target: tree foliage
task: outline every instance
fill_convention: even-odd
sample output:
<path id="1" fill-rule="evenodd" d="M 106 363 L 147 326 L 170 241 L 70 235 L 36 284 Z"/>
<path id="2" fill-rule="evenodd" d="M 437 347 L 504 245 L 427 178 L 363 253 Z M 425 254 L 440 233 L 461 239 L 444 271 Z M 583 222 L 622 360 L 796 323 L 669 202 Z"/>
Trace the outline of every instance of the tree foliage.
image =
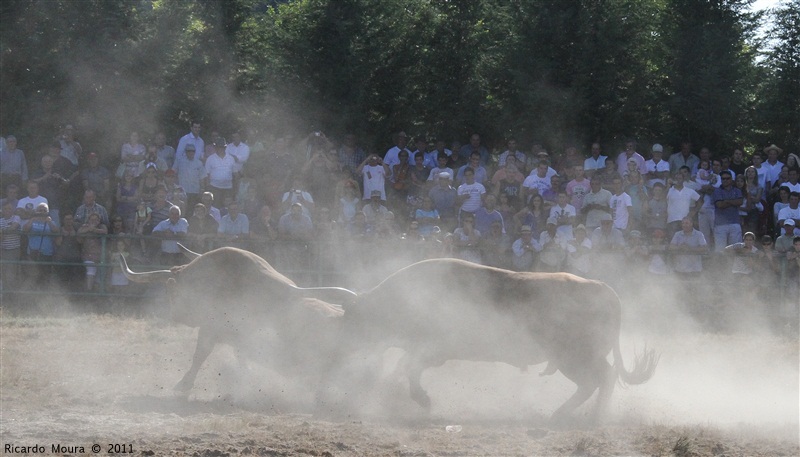
<path id="1" fill-rule="evenodd" d="M 735 144 L 773 142 L 796 145 L 800 137 L 799 0 L 787 1 L 777 11 L 766 58 L 758 60 L 753 31 L 762 19 L 747 12 L 748 0 L 473 0 L 306 0 L 284 1 L 243 0 L 188 2 L 180 0 L 9 0 L 0 5 L 0 43 L 2 47 L 0 129 L 45 143 L 58 124 L 73 123 L 101 149 L 113 155 L 132 129 L 151 134 L 160 129 L 173 138 L 183 133 L 190 118 L 223 131 L 246 127 L 270 136 L 321 129 L 335 135 L 354 130 L 374 149 L 385 148 L 392 132 L 403 129 L 412 134 L 463 140 L 476 131 L 492 142 L 513 134 L 524 141 L 536 139 L 557 150 L 568 142 L 612 141 L 627 136 L 670 144 L 686 137 L 720 152 Z"/>

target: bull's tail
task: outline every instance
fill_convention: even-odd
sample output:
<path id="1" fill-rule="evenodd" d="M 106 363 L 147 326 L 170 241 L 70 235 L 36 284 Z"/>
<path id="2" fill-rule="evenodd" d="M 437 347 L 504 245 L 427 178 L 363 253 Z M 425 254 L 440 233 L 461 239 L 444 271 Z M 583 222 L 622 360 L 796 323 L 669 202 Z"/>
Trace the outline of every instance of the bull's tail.
<path id="1" fill-rule="evenodd" d="M 613 349 L 614 363 L 614 368 L 622 385 L 636 385 L 645 383 L 654 375 L 656 367 L 661 355 L 654 350 L 645 348 L 643 352 L 635 354 L 633 367 L 629 372 L 624 366 L 620 348 L 618 340 Z"/>

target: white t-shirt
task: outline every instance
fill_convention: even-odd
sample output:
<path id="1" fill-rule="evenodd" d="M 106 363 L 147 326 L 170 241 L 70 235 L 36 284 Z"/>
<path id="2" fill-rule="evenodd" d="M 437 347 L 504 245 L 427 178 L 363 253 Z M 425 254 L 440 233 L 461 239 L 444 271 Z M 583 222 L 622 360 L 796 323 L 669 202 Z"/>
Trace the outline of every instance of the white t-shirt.
<path id="1" fill-rule="evenodd" d="M 230 155 L 226 153 L 222 158 L 217 154 L 213 154 L 207 158 L 205 166 L 209 179 L 209 184 L 214 187 L 221 189 L 231 189 L 233 186 L 233 176 L 235 164 L 234 158 Z"/>
<path id="2" fill-rule="evenodd" d="M 473 184 L 469 184 L 465 183 L 460 185 L 457 190 L 457 195 L 469 195 L 469 197 L 462 205 L 460 209 L 471 213 L 473 213 L 483 205 L 481 199 L 482 195 L 486 193 L 485 187 L 481 184 L 475 181 Z"/>
<path id="3" fill-rule="evenodd" d="M 624 192 L 619 195 L 612 195 L 609 204 L 612 210 L 613 226 L 621 230 L 626 230 L 629 220 L 629 208 L 632 207 L 632 202 L 631 197 L 626 193 Z"/>
<path id="4" fill-rule="evenodd" d="M 700 196 L 697 192 L 685 186 L 681 190 L 677 190 L 673 185 L 669 190 L 667 194 L 667 223 L 683 220 L 682 219 L 688 215 L 693 203 L 699 200 Z"/>
<path id="5" fill-rule="evenodd" d="M 648 173 L 663 172 L 665 171 L 668 172 L 670 171 L 669 163 L 663 159 L 656 163 L 652 159 L 645 161 L 645 165 Z M 655 183 L 659 182 L 662 184 L 666 184 L 665 179 L 649 179 L 647 182 L 647 186 L 652 188 Z"/>
<path id="6" fill-rule="evenodd" d="M 230 155 L 236 158 L 235 162 L 234 171 L 239 173 L 249 158 L 250 153 L 250 149 L 248 145 L 241 141 L 237 147 L 234 143 L 229 143 L 226 147 L 226 154 Z"/>
<path id="7" fill-rule="evenodd" d="M 364 194 L 363 199 L 367 200 L 370 199 L 371 193 L 372 191 L 377 190 L 381 192 L 381 200 L 386 201 L 385 187 L 386 173 L 384 167 L 380 165 L 365 165 L 362 170 L 364 189 Z"/>

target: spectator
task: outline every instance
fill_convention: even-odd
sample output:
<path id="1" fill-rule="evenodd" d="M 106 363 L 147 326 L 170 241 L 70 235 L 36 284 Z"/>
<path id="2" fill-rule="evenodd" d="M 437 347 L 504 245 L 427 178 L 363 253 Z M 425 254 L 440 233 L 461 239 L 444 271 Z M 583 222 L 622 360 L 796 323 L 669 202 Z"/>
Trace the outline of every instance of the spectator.
<path id="1" fill-rule="evenodd" d="M 193 209 L 193 214 L 188 221 L 189 225 L 187 233 L 191 248 L 197 252 L 203 253 L 209 250 L 211 240 L 216 237 L 219 226 L 218 222 L 209 214 L 208 209 L 203 203 L 197 203 Z"/>
<path id="2" fill-rule="evenodd" d="M 144 158 L 138 164 L 138 174 L 140 177 L 151 164 L 155 166 L 159 178 L 163 178 L 164 173 L 169 169 L 169 167 L 166 161 L 157 155 L 157 149 L 155 145 L 152 144 L 147 146 Z"/>
<path id="3" fill-rule="evenodd" d="M 453 241 L 457 257 L 461 259 L 480 264 L 482 261 L 479 245 L 481 234 L 475 227 L 475 217 L 470 213 L 464 213 L 461 217 L 462 226 L 455 229 L 453 233 Z"/>
<path id="4" fill-rule="evenodd" d="M 455 225 L 455 213 L 457 197 L 457 190 L 451 186 L 451 175 L 447 172 L 441 172 L 437 181 L 437 185 L 430 189 L 428 194 L 441 218 L 446 230 Z"/>
<path id="5" fill-rule="evenodd" d="M 41 168 L 32 172 L 30 176 L 31 180 L 38 184 L 37 193 L 46 199 L 50 213 L 54 218 L 56 225 L 60 222 L 60 212 L 65 200 L 65 196 L 69 191 L 69 180 L 54 168 L 54 158 L 50 155 L 44 155 L 41 160 Z M 66 159 L 59 157 L 62 162 L 69 163 Z M 30 197 L 30 190 L 28 188 Z"/>
<path id="6" fill-rule="evenodd" d="M 343 186 L 342 196 L 338 199 L 337 212 L 338 216 L 337 221 L 345 226 L 352 223 L 356 214 L 361 210 L 361 203 L 362 201 L 358 194 L 355 184 L 351 182 L 347 185 Z"/>
<path id="7" fill-rule="evenodd" d="M 321 146 L 314 148 L 312 155 L 302 168 L 301 172 L 304 177 L 304 182 L 307 183 L 310 193 L 318 198 L 318 206 L 332 205 L 339 166 L 335 149 L 327 151 Z"/>
<path id="8" fill-rule="evenodd" d="M 222 217 L 221 221 L 218 228 L 218 235 L 229 243 L 228 245 L 244 248 L 246 246 L 240 241 L 249 238 L 250 232 L 249 220 L 247 215 L 240 213 L 239 203 L 233 202 L 228 205 L 228 214 Z"/>
<path id="9" fill-rule="evenodd" d="M 511 155 L 506 158 L 504 165 L 494 173 L 491 183 L 494 190 L 494 194 L 499 197 L 502 195 L 506 196 L 510 205 L 514 206 L 519 205 L 521 188 L 526 177 L 519 171 L 519 163 L 516 156 Z"/>
<path id="10" fill-rule="evenodd" d="M 624 187 L 624 192 L 629 195 L 632 205 L 630 209 L 628 229 L 631 230 L 635 229 L 640 230 L 643 226 L 645 206 L 649 197 L 649 191 L 642 181 L 641 175 L 635 174 L 630 176 L 628 181 Z M 660 183 L 655 183 L 660 185 Z"/>
<path id="11" fill-rule="evenodd" d="M 574 230 L 575 238 L 567 242 L 567 259 L 568 271 L 574 274 L 587 278 L 591 271 L 591 252 L 592 246 L 591 239 L 587 237 L 587 229 L 583 224 L 579 224 Z"/>
<path id="12" fill-rule="evenodd" d="M 517 149 L 517 141 L 513 138 L 509 138 L 507 141 L 507 149 L 502 153 L 500 155 L 498 159 L 498 167 L 503 167 L 507 166 L 507 157 L 514 157 L 514 162 L 517 164 L 521 164 L 522 168 L 527 161 L 527 158 L 525 154 Z"/>
<path id="13" fill-rule="evenodd" d="M 407 148 L 408 140 L 408 136 L 403 130 L 395 136 L 395 145 L 387 151 L 382 159 L 378 161 L 378 165 L 386 164 L 387 176 L 390 176 L 391 168 L 396 164 L 400 163 L 399 154 L 402 151 L 406 151 L 410 158 L 411 151 Z M 364 161 L 355 172 L 362 173 L 359 169 L 363 167 Z M 367 195 L 365 190 L 365 195 L 364 199 L 368 199 Z M 371 159 L 368 156 L 366 160 Z M 381 199 L 385 200 L 385 196 Z"/>
<path id="14" fill-rule="evenodd" d="M 152 229 L 152 235 L 162 239 L 161 243 L 160 256 L 159 262 L 164 265 L 174 266 L 185 263 L 183 255 L 178 246 L 178 242 L 183 240 L 187 237 L 189 226 L 187 219 L 181 217 L 181 212 L 179 206 L 171 205 L 168 211 L 168 218 L 160 222 Z"/>
<path id="15" fill-rule="evenodd" d="M 530 226 L 525 225 L 520 228 L 520 237 L 512 245 L 512 265 L 515 271 L 532 271 L 535 259 L 535 253 L 541 251 L 541 247 L 536 239 L 532 235 L 532 230 Z"/>
<path id="16" fill-rule="evenodd" d="M 511 243 L 508 235 L 503 231 L 503 227 L 500 221 L 493 221 L 486 232 L 482 232 L 483 234 L 479 244 L 482 259 L 485 265 L 506 269 L 510 267 L 510 259 L 509 254 Z"/>
<path id="17" fill-rule="evenodd" d="M 666 230 L 667 209 L 667 205 L 665 193 L 665 186 L 659 183 L 655 183 L 652 189 L 652 195 L 650 199 L 646 201 L 643 207 L 643 226 L 647 228 L 648 233 L 652 235 L 654 230 Z"/>
<path id="18" fill-rule="evenodd" d="M 603 181 L 601 176 L 594 175 L 590 181 L 590 187 L 591 191 L 584 197 L 583 205 L 581 210 L 585 217 L 585 225 L 587 229 L 587 233 L 594 233 L 594 230 L 600 226 L 601 218 L 606 215 L 610 216 L 611 212 L 610 202 L 612 194 L 609 190 L 602 188 Z"/>
<path id="19" fill-rule="evenodd" d="M 567 240 L 572 238 L 571 226 L 569 226 L 569 237 L 562 235 L 565 231 L 558 231 L 564 226 L 559 226 L 559 218 L 552 216 L 547 219 L 546 226 L 546 230 L 542 231 L 539 238 L 539 244 L 541 248 L 539 258 L 539 266 L 540 271 L 553 272 L 559 271 L 563 268 L 567 253 L 566 250 Z M 563 194 L 565 199 L 566 202 L 566 194 Z"/>
<path id="20" fill-rule="evenodd" d="M 591 192 L 591 188 L 590 181 L 585 178 L 585 173 L 582 165 L 573 166 L 575 178 L 566 185 L 566 190 L 567 194 L 570 198 L 570 204 L 577 209 L 583 207 L 583 202 L 586 195 Z"/>
<path id="21" fill-rule="evenodd" d="M 250 149 L 248 145 L 242 141 L 241 135 L 239 131 L 234 131 L 231 136 L 231 142 L 226 145 L 226 154 L 231 155 L 235 161 L 234 172 L 239 179 L 243 173 L 242 171 L 250 157 Z"/>
<path id="22" fill-rule="evenodd" d="M 211 155 L 206 159 L 205 166 L 207 175 L 204 179 L 204 183 L 206 188 L 215 194 L 218 199 L 224 202 L 226 198 L 234 198 L 233 181 L 234 173 L 236 162 L 232 155 L 226 153 L 224 144 L 212 143 L 216 153 Z"/>
<path id="23" fill-rule="evenodd" d="M 281 204 L 283 210 L 283 214 L 287 214 L 290 212 L 291 208 L 294 203 L 301 203 L 304 214 L 310 217 L 315 208 L 315 202 L 311 194 L 305 190 L 304 182 L 299 177 L 292 180 L 292 188 L 283 194 Z"/>
<path id="24" fill-rule="evenodd" d="M 140 166 L 140 162 L 145 159 L 146 149 L 145 145 L 141 143 L 138 132 L 133 131 L 130 135 L 129 142 L 124 144 L 121 149 L 121 164 L 117 172 L 117 177 L 123 177 L 125 170 L 132 170 L 137 178 L 142 170 Z"/>
<path id="25" fill-rule="evenodd" d="M 358 146 L 356 135 L 352 133 L 348 133 L 344 135 L 343 143 L 338 151 L 337 156 L 339 163 L 339 167 L 347 171 L 352 179 L 359 176 L 356 170 L 361 162 L 365 160 L 366 155 L 362 148 Z"/>
<path id="26" fill-rule="evenodd" d="M 411 185 L 411 166 L 409 163 L 409 154 L 405 149 L 398 153 L 399 163 L 392 165 L 392 198 L 388 200 L 395 203 L 393 206 L 396 211 L 405 206 L 407 199 L 409 189 Z"/>
<path id="27" fill-rule="evenodd" d="M 629 140 L 625 142 L 625 149 L 621 152 L 619 154 L 616 160 L 617 171 L 621 176 L 625 176 L 629 169 L 628 164 L 629 160 L 634 160 L 636 165 L 636 170 L 642 174 L 646 174 L 647 170 L 645 164 L 645 160 L 642 155 L 635 151 L 636 147 L 636 142 L 633 140 Z"/>
<path id="28" fill-rule="evenodd" d="M 18 215 L 15 214 L 15 207 L 10 200 L 3 200 L 0 215 L 0 261 L 0 290 L 4 291 L 19 288 L 18 279 L 19 262 L 21 259 L 21 238 L 20 234 L 22 222 Z"/>
<path id="29" fill-rule="evenodd" d="M 600 217 L 600 221 L 601 225 L 592 232 L 591 242 L 595 252 L 607 252 L 620 250 L 625 247 L 625 241 L 622 231 L 613 226 L 613 220 L 611 214 L 606 214 Z"/>
<path id="30" fill-rule="evenodd" d="M 473 169 L 469 167 L 464 170 L 464 183 L 458 186 L 456 203 L 459 205 L 459 220 L 466 213 L 474 214 L 482 205 L 482 198 L 486 191 L 485 187 L 481 184 L 475 181 L 475 174 Z"/>
<path id="31" fill-rule="evenodd" d="M 28 180 L 28 171 L 26 158 L 24 152 L 17 148 L 17 138 L 13 135 L 9 135 L 6 139 L 6 148 L 0 148 L 0 181 L 5 186 L 12 183 L 19 186 Z"/>
<path id="32" fill-rule="evenodd" d="M 796 223 L 800 218 L 800 193 L 796 192 L 791 192 L 789 195 L 789 205 L 781 209 L 778 215 L 778 225 L 781 229 L 781 234 L 786 234 L 784 230 L 785 226 L 784 224 L 787 219 L 793 219 Z M 796 236 L 800 235 L 800 230 L 795 226 L 794 235 Z"/>
<path id="33" fill-rule="evenodd" d="M 694 155 L 691 150 L 693 145 L 688 141 L 683 141 L 681 144 L 680 151 L 673 153 L 668 160 L 671 174 L 676 174 L 682 166 L 688 166 L 691 172 L 697 169 L 700 160 L 698 156 Z"/>
<path id="34" fill-rule="evenodd" d="M 549 166 L 547 160 L 540 160 L 536 168 L 523 182 L 521 191 L 523 203 L 525 203 L 529 200 L 531 195 L 536 194 L 544 196 L 545 192 L 551 188 L 551 176 L 556 174 L 554 170 L 550 173 L 551 168 Z"/>
<path id="35" fill-rule="evenodd" d="M 424 197 L 422 201 L 422 207 L 415 210 L 415 219 L 418 224 L 418 229 L 421 236 L 428 237 L 432 235 L 435 229 L 440 223 L 440 215 L 434 206 L 433 201 L 430 197 Z"/>
<path id="36" fill-rule="evenodd" d="M 715 207 L 714 237 L 715 243 L 715 251 L 722 252 L 728 245 L 739 243 L 742 238 L 742 233 L 739 215 L 739 208 L 743 201 L 743 195 L 741 191 L 733 185 L 732 175 L 730 171 L 725 170 L 720 173 L 721 187 L 714 190 L 712 197 Z"/>
<path id="37" fill-rule="evenodd" d="M 202 160 L 197 155 L 194 143 L 188 143 L 185 147 L 184 154 L 176 158 L 172 168 L 177 174 L 178 182 L 186 193 L 187 206 L 192 207 L 200 201 L 200 196 L 202 191 L 203 183 L 208 174 Z"/>
<path id="38" fill-rule="evenodd" d="M 441 154 L 437 156 L 437 164 L 430 172 L 427 180 L 435 184 L 438 180 L 439 176 L 444 172 L 448 173 L 450 177 L 454 176 L 454 170 L 448 166 L 448 156 Z"/>
<path id="39" fill-rule="evenodd" d="M 214 206 L 214 194 L 210 192 L 204 192 L 201 197 L 201 201 L 208 210 L 208 213 L 219 223 L 221 220 L 221 213 L 219 209 Z"/>
<path id="40" fill-rule="evenodd" d="M 422 197 L 427 194 L 428 178 L 432 169 L 424 165 L 424 158 L 421 154 L 414 157 L 414 166 L 410 168 L 411 186 L 408 193 L 413 197 L 416 202 L 421 202 Z"/>
<path id="41" fill-rule="evenodd" d="M 82 156 L 82 146 L 74 139 L 75 131 L 73 126 L 68 124 L 64 127 L 58 140 L 60 145 L 60 150 L 59 155 L 67 160 L 71 165 L 77 169 L 80 160 Z M 63 174 L 66 178 L 69 175 Z"/>
<path id="42" fill-rule="evenodd" d="M 136 206 L 139 202 L 143 202 L 138 184 L 134 177 L 134 172 L 130 170 L 126 170 L 123 180 L 118 184 L 116 194 L 116 214 L 122 217 L 127 227 L 135 227 Z"/>
<path id="43" fill-rule="evenodd" d="M 40 203 L 48 204 L 48 199 L 40 195 L 39 194 L 39 184 L 33 180 L 29 180 L 26 185 L 27 191 L 27 196 L 19 199 L 16 207 L 22 210 L 22 215 L 20 216 L 22 220 L 22 226 L 33 216 L 36 209 Z M 49 211 L 49 204 L 48 206 L 48 213 Z"/>
<path id="44" fill-rule="evenodd" d="M 434 149 L 425 154 L 424 163 L 425 166 L 432 169 L 443 163 L 445 167 L 452 155 L 452 150 L 446 148 L 445 140 L 439 139 L 435 141 Z M 444 162 L 440 162 L 439 157 L 445 157 Z M 429 177 L 429 181 L 435 180 Z M 452 170 L 448 170 L 452 173 Z"/>
<path id="45" fill-rule="evenodd" d="M 793 250 L 794 231 L 796 226 L 796 222 L 793 218 L 788 218 L 783 221 L 782 234 L 775 240 L 774 247 L 775 251 L 780 254 L 785 254 Z"/>
<path id="46" fill-rule="evenodd" d="M 159 175 L 157 167 L 153 162 L 146 165 L 145 171 L 139 178 L 139 190 L 140 198 L 150 204 L 152 204 L 155 200 L 155 194 L 158 189 L 163 188 L 163 181 Z"/>
<path id="47" fill-rule="evenodd" d="M 534 194 L 527 205 L 514 215 L 515 228 L 520 228 L 523 226 L 527 226 L 531 227 L 532 231 L 539 233 L 545 228 L 547 220 L 549 216 L 549 211 L 546 207 L 542 195 Z"/>
<path id="48" fill-rule="evenodd" d="M 280 238 L 284 240 L 305 242 L 310 241 L 313 233 L 313 225 L 310 217 L 304 214 L 302 203 L 292 203 L 289 213 L 282 215 L 279 221 L 278 233 Z"/>
<path id="49" fill-rule="evenodd" d="M 60 232 L 59 227 L 55 223 L 49 214 L 49 208 L 47 203 L 38 203 L 31 217 L 23 224 L 23 231 L 27 234 L 28 242 L 26 253 L 28 260 L 40 263 L 29 268 L 29 274 L 25 275 L 37 286 L 42 285 L 41 281 L 47 278 L 52 269 L 51 263 L 54 255 L 55 237 Z"/>
<path id="50" fill-rule="evenodd" d="M 472 168 L 476 182 L 484 185 L 489 183 L 488 174 L 486 168 L 481 163 L 481 157 L 479 153 L 475 152 L 469 158 L 469 162 L 457 170 L 456 181 L 459 185 L 465 183 L 464 171 L 468 168 Z"/>
<path id="51" fill-rule="evenodd" d="M 100 235 L 105 235 L 109 232 L 107 226 L 102 224 L 99 213 L 90 213 L 86 222 L 77 230 L 78 236 L 78 242 L 81 246 L 81 259 L 86 267 L 86 291 L 93 291 L 96 276 L 98 271 L 97 266 L 102 260 L 102 249 L 103 241 Z"/>
<path id="52" fill-rule="evenodd" d="M 61 283 L 67 288 L 74 289 L 74 286 L 80 284 L 81 280 L 85 281 L 85 267 L 79 266 L 82 264 L 81 253 L 82 246 L 79 241 L 77 228 L 72 214 L 64 214 L 60 229 L 59 236 L 55 238 L 55 244 L 53 261 L 59 263 L 57 271 L 57 276 Z"/>
<path id="53" fill-rule="evenodd" d="M 479 153 L 479 164 L 483 166 L 487 165 L 489 158 L 489 151 L 481 143 L 481 138 L 479 134 L 475 133 L 471 135 L 469 144 L 463 145 L 460 149 L 458 154 L 461 160 L 465 161 L 469 160 L 474 152 Z"/>
<path id="54" fill-rule="evenodd" d="M 7 202 L 11 203 L 13 208 L 16 209 L 19 201 L 19 185 L 11 183 L 5 186 L 5 191 L 4 198 L 0 199 L 1 202 Z M 788 202 L 788 195 L 787 200 Z"/>
<path id="55" fill-rule="evenodd" d="M 601 155 L 601 145 L 598 143 L 593 143 L 590 150 L 591 156 L 584 161 L 583 167 L 588 178 L 592 178 L 592 177 L 596 171 L 605 169 L 607 156 Z"/>
<path id="56" fill-rule="evenodd" d="M 177 162 L 183 158 L 187 157 L 186 150 L 189 144 L 193 145 L 196 152 L 199 156 L 205 152 L 205 142 L 200 136 L 201 130 L 201 126 L 200 122 L 194 121 L 190 125 L 190 132 L 183 136 L 179 141 L 176 149 L 175 160 Z M 202 161 L 203 161 L 205 157 L 196 157 Z"/>
<path id="57" fill-rule="evenodd" d="M 558 233 L 561 239 L 565 241 L 573 238 L 573 234 L 572 227 L 575 222 L 577 215 L 576 209 L 569 203 L 569 198 L 566 192 L 559 192 L 557 204 L 550 208 L 549 219 L 555 220 Z M 544 243 L 540 242 L 540 243 L 544 249 Z"/>
<path id="58" fill-rule="evenodd" d="M 367 224 L 373 227 L 377 226 L 382 219 L 386 217 L 389 211 L 382 203 L 381 199 L 381 195 L 379 191 L 372 191 L 370 202 L 364 206 L 362 211 L 365 215 Z"/>
<path id="59" fill-rule="evenodd" d="M 652 158 L 645 162 L 647 173 L 647 187 L 651 189 L 656 182 L 666 185 L 666 180 L 669 176 L 670 170 L 670 166 L 668 162 L 663 159 L 663 146 L 657 143 L 652 146 Z"/>
<path id="60" fill-rule="evenodd" d="M 673 254 L 673 265 L 674 271 L 687 277 L 702 272 L 703 268 L 702 259 L 701 255 L 708 251 L 707 243 L 702 233 L 693 227 L 693 222 L 691 218 L 685 217 L 681 222 L 682 230 L 675 233 L 670 244 L 669 249 Z"/>
<path id="61" fill-rule="evenodd" d="M 750 295 L 755 285 L 751 276 L 754 271 L 754 267 L 758 264 L 758 260 L 762 254 L 755 245 L 755 235 L 751 232 L 746 232 L 743 237 L 743 241 L 734 243 L 725 247 L 724 252 L 733 256 L 733 261 L 731 270 L 743 294 Z M 745 300 L 744 303 L 753 303 L 753 300 Z"/>
<path id="62" fill-rule="evenodd" d="M 392 174 L 388 164 L 374 154 L 370 154 L 357 168 L 356 172 L 362 175 L 363 181 L 364 200 L 370 200 L 373 191 L 379 191 L 381 196 L 381 200 L 386 201 L 385 181 Z"/>
<path id="63" fill-rule="evenodd" d="M 772 188 L 778 180 L 779 175 L 783 168 L 784 164 L 778 160 L 779 154 L 782 154 L 783 150 L 774 144 L 773 144 L 764 148 L 764 152 L 767 156 L 767 160 L 761 165 L 765 170 L 767 183 L 765 188 Z"/>
<path id="64" fill-rule="evenodd" d="M 100 165 L 98 157 L 96 153 L 92 152 L 87 155 L 87 167 L 82 170 L 80 176 L 84 190 L 94 190 L 98 200 L 106 207 L 110 208 L 112 203 L 111 182 L 112 174 L 108 169 Z"/>
<path id="65" fill-rule="evenodd" d="M 172 168 L 175 162 L 176 150 L 170 146 L 166 144 L 166 137 L 164 132 L 158 132 L 154 139 L 154 145 L 156 149 L 156 153 L 159 160 L 163 160 L 167 165 L 168 168 Z"/>
<path id="66" fill-rule="evenodd" d="M 484 205 L 474 213 L 475 219 L 475 227 L 480 233 L 489 234 L 491 225 L 495 222 L 500 222 L 502 233 L 506 233 L 505 222 L 502 216 L 496 208 L 497 198 L 493 195 L 486 195 L 484 199 Z"/>
<path id="67" fill-rule="evenodd" d="M 632 212 L 632 206 L 633 206 L 631 198 L 624 190 L 622 180 L 618 178 L 615 178 L 612 184 L 613 192 L 611 199 L 609 201 L 609 205 L 612 211 L 611 215 L 614 223 L 614 227 L 624 232 L 629 230 L 630 213 Z"/>
<path id="68" fill-rule="evenodd" d="M 165 172 L 163 185 L 167 192 L 167 200 L 180 207 L 184 214 L 187 200 L 187 195 L 184 189 L 177 182 L 177 175 L 175 171 L 170 169 Z"/>
<path id="69" fill-rule="evenodd" d="M 698 212 L 703 203 L 700 200 L 700 196 L 696 191 L 684 186 L 684 175 L 679 172 L 673 176 L 673 186 L 667 191 L 667 213 L 668 235 L 670 239 L 674 233 L 680 230 L 681 220 L 687 216 L 693 219 Z"/>
<path id="70" fill-rule="evenodd" d="M 83 203 L 76 211 L 74 218 L 76 224 L 82 225 L 86 223 L 90 214 L 97 213 L 101 219 L 101 223 L 107 227 L 109 223 L 109 217 L 106 209 L 101 205 L 96 202 L 96 193 L 92 190 L 87 190 L 84 192 Z"/>

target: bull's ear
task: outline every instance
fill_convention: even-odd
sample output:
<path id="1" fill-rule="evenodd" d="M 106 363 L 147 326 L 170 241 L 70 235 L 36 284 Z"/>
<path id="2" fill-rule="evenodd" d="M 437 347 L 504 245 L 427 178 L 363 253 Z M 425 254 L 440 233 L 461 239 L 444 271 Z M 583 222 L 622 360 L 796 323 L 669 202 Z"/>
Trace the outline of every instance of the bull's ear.
<path id="1" fill-rule="evenodd" d="M 329 303 L 344 304 L 349 304 L 354 303 L 358 296 L 355 292 L 349 290 L 344 288 L 334 287 L 325 287 L 303 288 L 292 286 L 295 296 L 299 298 L 315 298 Z"/>

